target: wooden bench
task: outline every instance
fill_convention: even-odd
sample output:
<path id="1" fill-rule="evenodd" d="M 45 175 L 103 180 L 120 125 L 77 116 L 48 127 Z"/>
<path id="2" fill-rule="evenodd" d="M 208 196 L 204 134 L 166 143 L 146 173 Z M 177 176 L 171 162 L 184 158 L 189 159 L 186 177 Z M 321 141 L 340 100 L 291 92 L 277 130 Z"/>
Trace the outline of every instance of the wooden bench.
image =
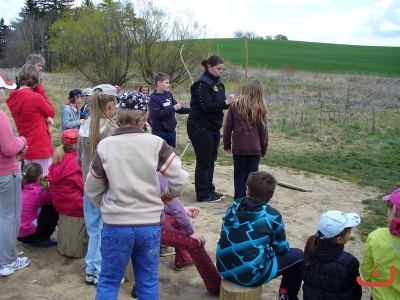
<path id="1" fill-rule="evenodd" d="M 67 257 L 78 258 L 84 257 L 86 255 L 87 251 L 88 238 L 85 225 L 84 218 L 72 217 L 60 214 L 59 217 L 58 234 L 57 238 L 58 240 L 57 249 L 60 254 Z"/>
<path id="2" fill-rule="evenodd" d="M 246 287 L 238 285 L 227 280 L 223 279 L 221 283 L 220 296 L 220 300 L 261 300 L 262 287 L 261 285 L 256 287 Z"/>

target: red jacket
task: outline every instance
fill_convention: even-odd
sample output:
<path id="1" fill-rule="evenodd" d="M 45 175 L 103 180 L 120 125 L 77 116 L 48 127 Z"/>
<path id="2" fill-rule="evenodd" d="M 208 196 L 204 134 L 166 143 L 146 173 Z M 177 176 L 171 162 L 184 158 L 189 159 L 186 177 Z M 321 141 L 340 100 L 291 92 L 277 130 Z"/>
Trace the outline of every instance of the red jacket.
<path id="1" fill-rule="evenodd" d="M 52 157 L 53 153 L 53 148 L 51 134 L 49 127 L 46 121 L 46 117 L 54 117 L 55 111 L 52 105 L 47 98 L 29 88 L 25 88 L 23 89 L 11 91 L 9 98 L 7 100 L 7 104 L 10 110 L 20 136 L 24 136 L 27 140 L 28 149 L 27 153 L 23 155 L 23 159 L 40 159 Z"/>
<path id="2" fill-rule="evenodd" d="M 58 164 L 50 164 L 48 176 L 49 188 L 51 194 L 54 207 L 60 214 L 75 217 L 83 217 L 83 195 L 84 185 L 82 177 L 82 170 L 77 161 L 77 152 L 75 151 L 66 152 L 62 161 Z"/>

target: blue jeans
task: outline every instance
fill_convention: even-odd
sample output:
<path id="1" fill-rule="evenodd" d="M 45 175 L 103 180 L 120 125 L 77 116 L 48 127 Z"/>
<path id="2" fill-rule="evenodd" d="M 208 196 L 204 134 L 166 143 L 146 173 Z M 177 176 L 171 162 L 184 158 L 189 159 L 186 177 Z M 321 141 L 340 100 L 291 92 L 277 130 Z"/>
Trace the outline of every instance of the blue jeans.
<path id="1" fill-rule="evenodd" d="M 171 146 L 172 147 L 176 148 L 176 131 L 174 130 L 170 131 L 158 130 L 153 130 L 151 134 L 156 135 L 160 137 L 167 142 L 167 144 Z"/>
<path id="2" fill-rule="evenodd" d="M 96 300 L 110 300 L 117 299 L 121 281 L 130 258 L 131 258 L 134 272 L 136 291 L 138 299 L 155 300 L 159 300 L 159 278 L 158 273 L 160 242 L 160 225 L 138 226 L 111 226 L 104 224 L 102 232 L 102 240 L 101 244 L 102 254 L 102 266 L 97 289 Z"/>
<path id="3" fill-rule="evenodd" d="M 87 253 L 85 257 L 86 267 L 86 273 L 92 274 L 98 276 L 100 273 L 102 260 L 100 247 L 101 245 L 101 232 L 103 225 L 103 221 L 101 215 L 100 210 L 91 203 L 86 193 L 84 193 L 84 216 L 86 228 L 89 238 Z"/>

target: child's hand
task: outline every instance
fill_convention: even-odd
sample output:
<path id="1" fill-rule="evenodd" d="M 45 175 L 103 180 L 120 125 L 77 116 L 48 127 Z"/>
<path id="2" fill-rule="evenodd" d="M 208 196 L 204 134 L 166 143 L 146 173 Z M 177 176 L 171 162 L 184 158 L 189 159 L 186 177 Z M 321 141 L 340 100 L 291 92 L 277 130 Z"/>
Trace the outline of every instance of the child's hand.
<path id="1" fill-rule="evenodd" d="M 174 105 L 174 107 L 175 111 L 180 110 L 182 108 L 182 104 L 178 103 Z"/>
<path id="2" fill-rule="evenodd" d="M 194 232 L 196 233 L 194 233 L 189 237 L 197 241 L 199 245 L 199 247 L 204 247 L 206 242 L 204 236 L 201 234 Z"/>
<path id="3" fill-rule="evenodd" d="M 227 105 L 232 104 L 230 103 L 234 102 L 237 97 L 237 95 L 235 94 L 230 94 L 226 100 L 225 101 Z"/>
<path id="4" fill-rule="evenodd" d="M 49 126 L 53 126 L 54 124 L 54 122 L 52 118 L 51 117 L 47 117 L 46 120 L 46 121 Z"/>
<path id="5" fill-rule="evenodd" d="M 21 154 L 25 154 L 28 150 L 28 145 L 24 145 L 26 146 L 21 150 Z"/>
<path id="6" fill-rule="evenodd" d="M 185 210 L 187 214 L 190 218 L 195 218 L 199 215 L 200 211 L 200 209 L 196 207 L 184 207 Z"/>

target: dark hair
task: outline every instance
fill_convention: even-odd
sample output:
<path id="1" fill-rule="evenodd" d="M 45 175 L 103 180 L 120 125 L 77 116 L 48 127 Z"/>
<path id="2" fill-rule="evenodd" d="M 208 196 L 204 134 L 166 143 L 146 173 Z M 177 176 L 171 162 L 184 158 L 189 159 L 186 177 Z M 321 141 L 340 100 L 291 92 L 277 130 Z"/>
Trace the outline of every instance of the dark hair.
<path id="1" fill-rule="evenodd" d="M 40 81 L 39 72 L 37 68 L 33 65 L 31 64 L 26 64 L 21 67 L 17 76 L 17 80 L 20 86 L 27 86 L 31 88 L 35 88 L 39 83 Z"/>
<path id="2" fill-rule="evenodd" d="M 79 89 L 74 89 L 69 92 L 69 97 L 68 99 L 70 103 L 75 103 L 75 97 L 82 97 L 83 95 L 82 96 L 82 91 Z"/>
<path id="3" fill-rule="evenodd" d="M 157 83 L 160 81 L 170 80 L 170 76 L 168 74 L 160 72 L 156 73 L 158 74 L 155 74 L 154 79 L 155 84 L 157 87 Z"/>
<path id="4" fill-rule="evenodd" d="M 346 235 L 352 227 L 348 227 L 344 229 L 344 230 L 334 237 L 325 239 L 323 239 L 319 238 L 324 235 L 319 231 L 314 235 L 309 237 L 307 240 L 304 250 L 304 255 L 306 259 L 306 265 L 311 264 L 312 264 L 315 259 L 315 254 L 320 247 L 321 247 L 322 243 L 336 243 L 336 239 L 339 237 L 342 237 Z"/>
<path id="5" fill-rule="evenodd" d="M 249 174 L 246 184 L 249 190 L 249 197 L 261 200 L 262 201 L 268 203 L 272 197 L 274 193 L 276 186 L 277 182 L 275 178 L 270 173 L 263 171 L 259 171 L 257 172 L 253 172 Z"/>
<path id="6" fill-rule="evenodd" d="M 213 55 L 208 58 L 209 59 L 204 59 L 201 63 L 202 66 L 207 69 L 208 64 L 209 65 L 213 67 L 219 64 L 223 64 L 224 62 L 221 57 L 220 57 L 216 55 Z"/>
<path id="7" fill-rule="evenodd" d="M 23 175 L 22 182 L 22 189 L 23 189 L 25 184 L 29 183 L 33 183 L 37 182 L 38 178 L 42 175 L 43 171 L 42 167 L 39 163 L 33 162 L 24 166 L 24 171 L 22 175 Z"/>

